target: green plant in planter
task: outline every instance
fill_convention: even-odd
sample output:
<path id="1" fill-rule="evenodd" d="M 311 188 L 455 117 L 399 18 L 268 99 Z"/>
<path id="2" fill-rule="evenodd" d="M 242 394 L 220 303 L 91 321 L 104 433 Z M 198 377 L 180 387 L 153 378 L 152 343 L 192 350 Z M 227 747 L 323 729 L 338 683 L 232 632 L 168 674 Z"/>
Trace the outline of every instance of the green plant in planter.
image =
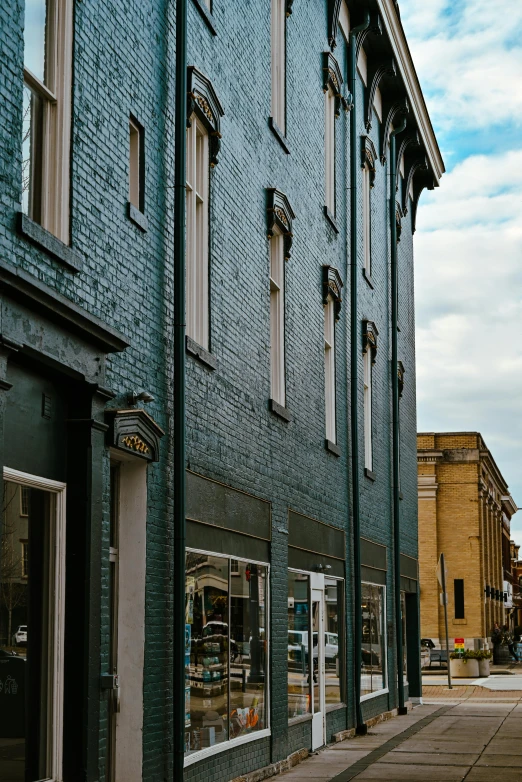
<path id="1" fill-rule="evenodd" d="M 487 660 L 491 658 L 491 651 L 482 649 L 483 650 L 476 650 L 464 649 L 466 650 L 461 650 L 450 653 L 450 659 L 457 659 L 462 660 L 465 664 L 468 659 Z"/>

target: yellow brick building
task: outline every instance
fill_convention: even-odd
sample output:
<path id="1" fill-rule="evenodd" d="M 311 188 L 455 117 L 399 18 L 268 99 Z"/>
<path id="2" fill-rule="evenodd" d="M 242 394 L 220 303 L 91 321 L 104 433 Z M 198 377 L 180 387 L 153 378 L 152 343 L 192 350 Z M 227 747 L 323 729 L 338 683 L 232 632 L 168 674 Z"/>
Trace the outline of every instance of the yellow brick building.
<path id="1" fill-rule="evenodd" d="M 418 433 L 419 561 L 421 624 L 421 636 L 445 647 L 444 612 L 439 599 L 440 589 L 436 576 L 437 561 L 441 552 L 445 555 L 447 574 L 448 615 L 450 648 L 457 637 L 465 638 L 466 647 L 472 648 L 490 637 L 494 622 L 506 623 L 508 614 L 504 594 L 506 575 L 503 563 L 503 536 L 509 536 L 510 520 L 517 509 L 507 485 L 481 435 L 475 432 Z"/>

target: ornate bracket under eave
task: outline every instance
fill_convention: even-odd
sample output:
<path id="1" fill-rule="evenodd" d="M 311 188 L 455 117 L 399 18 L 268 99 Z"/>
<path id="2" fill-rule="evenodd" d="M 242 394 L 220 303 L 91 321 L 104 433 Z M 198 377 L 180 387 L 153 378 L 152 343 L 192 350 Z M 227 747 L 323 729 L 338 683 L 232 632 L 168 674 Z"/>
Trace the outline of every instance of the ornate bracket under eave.
<path id="1" fill-rule="evenodd" d="M 424 154 L 423 156 L 415 159 L 411 164 L 405 176 L 404 188 L 402 196 L 402 206 L 404 215 L 408 215 L 408 204 L 410 189 L 411 187 L 413 193 L 412 185 L 414 177 L 417 172 L 425 173 L 429 170 L 427 158 Z"/>
<path id="2" fill-rule="evenodd" d="M 421 146 L 420 137 L 418 131 L 414 130 L 406 135 L 402 140 L 397 153 L 396 174 L 396 192 L 398 191 L 400 174 L 401 162 L 407 151 L 419 148 Z"/>
<path id="3" fill-rule="evenodd" d="M 370 187 L 373 188 L 374 186 L 376 171 L 376 163 L 378 159 L 378 155 L 372 140 L 369 136 L 363 135 L 361 138 L 361 167 L 363 168 L 367 166 L 370 173 Z"/>
<path id="4" fill-rule="evenodd" d="M 368 79 L 369 88 L 365 92 L 365 125 L 368 133 L 372 127 L 374 101 L 377 90 L 381 81 L 385 76 L 394 77 L 397 75 L 395 60 L 391 56 L 385 60 L 371 64 L 369 68 Z"/>
<path id="5" fill-rule="evenodd" d="M 335 303 L 335 318 L 337 322 L 340 317 L 341 304 L 342 302 L 341 292 L 343 285 L 340 275 L 337 269 L 329 265 L 323 265 L 322 269 L 323 271 L 323 304 L 326 305 L 330 295 Z"/>
<path id="6" fill-rule="evenodd" d="M 285 260 L 289 260 L 293 236 L 292 231 L 292 222 L 295 217 L 293 210 L 286 195 L 280 191 L 274 188 L 267 188 L 267 233 L 269 239 L 273 237 L 276 227 L 284 237 L 284 252 Z"/>
<path id="7" fill-rule="evenodd" d="M 209 135 L 209 152 L 210 166 L 213 167 L 217 164 L 221 138 L 220 127 L 220 118 L 225 114 L 211 81 L 194 66 L 189 66 L 187 70 L 187 127 L 191 126 L 191 118 L 194 113 L 206 128 Z"/>
<path id="8" fill-rule="evenodd" d="M 343 89 L 343 80 L 341 71 L 338 63 L 331 52 L 323 52 L 323 91 L 326 93 L 331 86 L 335 99 L 335 116 L 339 117 L 342 104 L 347 109 L 348 105 L 342 93 Z"/>
<path id="9" fill-rule="evenodd" d="M 399 201 L 396 201 L 396 211 L 395 215 L 396 221 L 396 233 L 397 243 L 399 243 L 401 238 L 402 228 L 402 219 L 404 215 Z"/>
<path id="10" fill-rule="evenodd" d="M 412 233 L 415 233 L 416 229 L 416 221 L 418 205 L 423 189 L 433 190 L 436 184 L 434 178 L 429 174 L 423 177 L 417 177 L 413 185 L 412 221 Z"/>
<path id="11" fill-rule="evenodd" d="M 372 11 L 370 14 L 370 22 L 369 26 L 358 34 L 356 44 L 356 61 L 357 63 L 362 48 L 366 39 L 370 35 L 381 36 L 383 33 L 381 18 L 378 12 Z"/>
<path id="12" fill-rule="evenodd" d="M 164 432 L 149 414 L 142 409 L 126 409 L 122 410 L 107 410 L 105 414 L 109 426 L 107 432 L 107 445 L 137 457 L 139 457 L 151 462 L 157 462 L 159 458 L 159 444 Z"/>
<path id="13" fill-rule="evenodd" d="M 392 125 L 397 125 L 401 118 L 408 115 L 410 108 L 406 95 L 400 99 L 394 102 L 390 107 L 386 115 L 386 118 L 382 126 L 381 143 L 381 163 L 384 165 L 386 161 L 388 152 L 388 147 L 390 140 L 390 136 L 392 129 Z"/>
<path id="14" fill-rule="evenodd" d="M 369 320 L 362 320 L 363 331 L 362 335 L 363 343 L 363 353 L 365 353 L 369 350 L 371 351 L 372 359 L 372 363 L 375 363 L 377 351 L 377 343 L 378 331 L 375 323 Z"/>
<path id="15" fill-rule="evenodd" d="M 399 398 L 403 397 L 402 396 L 404 385 L 404 379 L 405 369 L 403 363 L 399 359 L 397 367 L 398 383 Z"/>

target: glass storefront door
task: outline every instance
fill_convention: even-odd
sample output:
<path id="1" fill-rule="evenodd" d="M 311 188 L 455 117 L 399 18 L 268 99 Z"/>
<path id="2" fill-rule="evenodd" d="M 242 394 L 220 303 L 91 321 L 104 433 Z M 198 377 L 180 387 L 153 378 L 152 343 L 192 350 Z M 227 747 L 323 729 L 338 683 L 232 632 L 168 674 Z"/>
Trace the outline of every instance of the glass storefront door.
<path id="1" fill-rule="evenodd" d="M 0 537 L 0 779 L 4 782 L 37 782 L 61 777 L 64 574 L 65 540 L 65 485 L 4 469 L 4 477 Z"/>
<path id="2" fill-rule="evenodd" d="M 311 574 L 312 640 L 311 670 L 313 683 L 312 690 L 312 751 L 325 744 L 325 654 L 324 631 L 324 576 L 317 574 Z"/>

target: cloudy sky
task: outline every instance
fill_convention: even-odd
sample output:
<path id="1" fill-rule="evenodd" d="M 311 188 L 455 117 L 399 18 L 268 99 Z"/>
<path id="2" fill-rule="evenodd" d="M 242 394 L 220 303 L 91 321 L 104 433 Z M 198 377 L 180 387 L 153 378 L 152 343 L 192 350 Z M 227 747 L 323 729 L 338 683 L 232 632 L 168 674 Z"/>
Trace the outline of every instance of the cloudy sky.
<path id="1" fill-rule="evenodd" d="M 420 431 L 480 431 L 509 486 L 514 499 L 522 508 L 522 46 L 522 2 L 511 0 L 400 0 L 401 16 L 447 170 L 437 191 L 421 195 L 415 244 L 418 394 L 418 427 Z M 522 509 L 513 520 L 512 535 L 522 544 Z"/>

